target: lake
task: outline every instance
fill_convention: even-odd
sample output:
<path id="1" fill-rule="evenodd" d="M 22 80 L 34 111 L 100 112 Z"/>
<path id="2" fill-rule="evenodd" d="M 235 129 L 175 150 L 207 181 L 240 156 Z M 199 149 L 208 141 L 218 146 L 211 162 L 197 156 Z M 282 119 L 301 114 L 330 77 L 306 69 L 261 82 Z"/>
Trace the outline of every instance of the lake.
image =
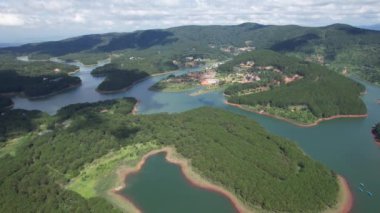
<path id="1" fill-rule="evenodd" d="M 303 128 L 275 119 L 246 111 L 224 104 L 224 98 L 222 92 L 214 92 L 197 96 L 189 96 L 193 91 L 178 93 L 167 93 L 148 91 L 149 87 L 169 74 L 162 75 L 149 78 L 137 84 L 128 91 L 116 94 L 110 94 L 106 95 L 97 93 L 94 88 L 104 79 L 91 77 L 90 72 L 97 66 L 84 66 L 77 62 L 73 63 L 80 66 L 81 72 L 74 74 L 82 79 L 82 86 L 64 93 L 43 100 L 30 100 L 18 97 L 13 98 L 15 108 L 32 109 L 38 109 L 53 114 L 60 108 L 69 104 L 87 102 L 95 102 L 100 100 L 113 99 L 123 97 L 134 97 L 139 100 L 138 111 L 142 114 L 148 114 L 162 112 L 180 112 L 203 106 L 211 106 L 225 109 L 251 118 L 258 122 L 270 132 L 293 140 L 310 156 L 345 177 L 349 183 L 354 196 L 354 207 L 352 212 L 380 212 L 380 146 L 375 144 L 370 132 L 371 128 L 375 123 L 380 121 L 380 105 L 375 102 L 380 98 L 380 88 L 363 81 L 358 80 L 366 86 L 368 93 L 362 97 L 368 109 L 368 117 L 357 119 L 341 119 L 323 122 L 318 126 L 310 128 Z M 373 198 L 367 194 L 358 190 L 359 183 L 364 183 L 367 190 L 373 193 Z M 178 70 L 175 74 L 179 74 L 191 71 L 196 71 L 200 68 Z M 163 188 L 162 191 L 150 191 L 158 194 L 167 193 Z M 97 64 L 100 66 L 108 62 L 104 61 Z M 157 175 L 163 175 L 164 172 L 157 172 Z M 170 166 L 163 163 L 163 167 Z"/>
<path id="2" fill-rule="evenodd" d="M 158 213 L 179 212 L 183 213 L 206 212 L 211 212 L 226 213 L 237 212 L 228 198 L 215 192 L 193 186 L 183 175 L 181 169 L 178 165 L 168 162 L 165 158 L 166 154 L 162 152 L 149 157 L 139 172 L 135 174 L 128 175 L 127 181 L 127 187 L 120 193 L 125 196 L 130 197 L 134 204 L 146 213 Z"/>

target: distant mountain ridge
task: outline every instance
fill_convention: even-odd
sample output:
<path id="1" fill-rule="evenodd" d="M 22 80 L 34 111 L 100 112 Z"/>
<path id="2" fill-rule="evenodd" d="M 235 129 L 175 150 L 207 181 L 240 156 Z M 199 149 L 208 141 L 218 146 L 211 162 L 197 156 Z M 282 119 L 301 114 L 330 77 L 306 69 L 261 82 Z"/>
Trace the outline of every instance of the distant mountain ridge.
<path id="1" fill-rule="evenodd" d="M 371 30 L 375 30 L 380 31 L 380 24 L 375 24 L 373 25 L 367 25 L 359 26 L 359 28 L 367 29 Z"/>
<path id="2" fill-rule="evenodd" d="M 9 47 L 13 47 L 23 45 L 19 43 L 0 43 L 0 48 Z"/>
<path id="3" fill-rule="evenodd" d="M 156 29 L 136 31 L 131 33 L 113 33 L 86 35 L 58 41 L 28 44 L 17 47 L 0 48 L 0 53 L 9 53 L 17 55 L 33 54 L 60 57 L 74 54 L 78 55 L 120 53 L 127 51 L 133 51 L 133 55 L 141 55 L 147 58 L 155 55 L 165 53 L 166 61 L 176 60 L 179 55 L 191 54 L 196 55 L 207 55 L 207 57 L 216 58 L 222 54 L 219 47 L 232 45 L 238 47 L 246 46 L 245 41 L 250 41 L 258 49 L 270 49 L 292 55 L 309 60 L 315 60 L 317 57 L 319 62 L 327 65 L 332 69 L 340 72 L 344 70 L 358 73 L 364 78 L 372 82 L 380 82 L 380 59 L 376 56 L 380 55 L 380 32 L 355 27 L 343 24 L 335 24 L 322 27 L 303 27 L 295 25 L 264 25 L 253 23 L 244 23 L 237 25 L 182 26 L 165 29 Z M 151 63 L 161 63 L 159 58 Z M 149 52 L 149 56 L 144 54 Z"/>
<path id="4" fill-rule="evenodd" d="M 60 56 L 72 53 L 76 53 L 84 51 L 100 51 L 109 52 L 127 49 L 139 48 L 143 49 L 158 45 L 164 45 L 179 41 L 182 39 L 195 40 L 199 42 L 205 41 L 223 44 L 232 44 L 243 43 L 245 39 L 261 40 L 266 41 L 262 44 L 256 44 L 260 48 L 268 48 L 278 42 L 305 36 L 305 34 L 309 35 L 322 30 L 333 29 L 345 31 L 349 34 L 358 34 L 367 32 L 367 30 L 343 24 L 334 24 L 323 27 L 305 27 L 294 25 L 265 25 L 254 23 L 245 23 L 237 25 L 214 25 L 202 26 L 192 25 L 182 26 L 165 29 L 157 29 L 141 30 L 129 33 L 116 33 L 94 34 L 79 36 L 57 41 L 51 41 L 25 44 L 17 47 L 8 47 L 0 49 L 1 52 L 8 51 L 19 53 L 32 53 L 49 54 L 53 56 Z M 252 31 L 256 31 L 256 35 L 252 35 Z M 265 33 L 266 38 L 262 38 Z"/>
<path id="5" fill-rule="evenodd" d="M 9 47 L 1 50 L 7 50 L 25 53 L 31 53 L 35 52 L 48 53 L 59 55 L 77 52 L 93 50 L 100 50 L 108 52 L 132 48 L 148 48 L 157 45 L 164 45 L 169 43 L 178 41 L 178 37 L 184 36 L 188 39 L 192 40 L 206 34 L 209 35 L 201 39 L 211 41 L 217 41 L 225 43 L 234 43 L 240 39 L 249 36 L 254 30 L 259 34 L 266 32 L 274 32 L 267 35 L 269 40 L 281 40 L 293 38 L 309 33 L 329 29 L 333 29 L 346 31 L 347 33 L 366 32 L 366 29 L 358 28 L 343 24 L 334 24 L 323 27 L 305 27 L 294 25 L 263 25 L 255 23 L 245 23 L 237 25 L 214 25 L 202 26 L 192 25 L 182 26 L 165 29 L 156 29 L 142 30 L 129 33 L 116 33 L 94 34 L 79 36 L 57 41 L 52 41 L 26 44 L 19 47 Z M 67 50 L 59 52 L 49 51 L 49 49 L 63 47 Z M 234 39 L 225 35 L 234 35 L 239 37 Z M 285 32 L 280 35 L 272 35 L 277 32 Z M 122 43 L 122 46 L 115 46 L 118 42 Z M 196 32 L 200 33 L 192 35 L 189 33 Z M 276 38 L 279 36 L 283 38 Z M 210 38 L 211 34 L 213 38 Z"/>

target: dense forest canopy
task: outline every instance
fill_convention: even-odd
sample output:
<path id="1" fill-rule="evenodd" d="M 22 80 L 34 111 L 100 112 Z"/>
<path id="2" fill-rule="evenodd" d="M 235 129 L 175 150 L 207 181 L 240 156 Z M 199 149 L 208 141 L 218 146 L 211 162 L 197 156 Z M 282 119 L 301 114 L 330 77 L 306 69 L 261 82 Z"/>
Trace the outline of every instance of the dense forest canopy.
<path id="1" fill-rule="evenodd" d="M 29 98 L 34 98 L 42 96 L 50 95 L 71 87 L 80 85 L 81 81 L 78 77 L 67 76 L 68 73 L 76 71 L 78 67 L 71 65 L 62 64 L 50 61 L 23 61 L 16 59 L 14 55 L 10 54 L 2 54 L 0 57 L 0 111 L 13 105 L 10 95 L 19 94 L 24 95 Z"/>
<path id="2" fill-rule="evenodd" d="M 43 124 L 48 124 L 48 118 L 47 114 L 45 114 L 39 111 L 31 111 L 19 109 L 12 110 L 8 110 L 1 113 L 0 120 L 0 148 L 2 143 L 2 142 L 25 135 L 25 134 L 36 130 Z"/>
<path id="3" fill-rule="evenodd" d="M 360 98 L 360 93 L 365 90 L 364 86 L 334 72 L 329 71 L 326 67 L 310 62 L 306 62 L 296 58 L 287 56 L 271 51 L 256 51 L 240 55 L 218 68 L 219 72 L 231 72 L 234 66 L 239 64 L 244 61 L 253 60 L 259 66 L 273 66 L 279 69 L 285 74 L 298 74 L 304 78 L 288 84 L 283 84 L 270 90 L 253 94 L 243 95 L 236 95 L 237 91 L 246 87 L 253 87 L 258 86 L 258 83 L 248 84 L 245 86 L 233 86 L 227 89 L 227 94 L 231 95 L 227 100 L 234 103 L 253 106 L 258 105 L 269 105 L 281 108 L 285 108 L 294 105 L 306 105 L 316 117 L 322 118 L 337 115 L 362 114 L 366 114 L 366 106 Z"/>
<path id="4" fill-rule="evenodd" d="M 64 74 L 58 75 L 25 76 L 20 75 L 16 72 L 12 70 L 2 70 L 0 73 L 0 94 L 21 94 L 29 98 L 36 98 L 50 95 L 64 90 L 73 87 L 81 85 L 81 80 L 79 77 L 69 76 Z"/>
<path id="5" fill-rule="evenodd" d="M 247 118 L 224 111 L 210 108 L 202 108 L 179 114 L 129 115 L 136 101 L 132 98 L 94 103 L 76 104 L 63 108 L 54 116 L 45 117 L 38 112 L 8 111 L 6 117 L 0 117 L 2 126 L 20 120 L 21 124 L 26 118 L 30 125 L 2 129 L 2 134 L 7 138 L 16 133 L 32 131 L 29 138 L 20 144 L 14 155 L 7 154 L 0 156 L 0 212 L 37 212 L 41 211 L 52 212 L 111 212 L 117 210 L 102 197 L 86 199 L 78 194 L 63 187 L 79 174 L 86 164 L 90 163 L 112 151 L 116 151 L 128 145 L 152 141 L 162 146 L 174 146 L 180 154 L 191 160 L 192 166 L 204 176 L 211 180 L 221 184 L 249 204 L 270 211 L 283 211 L 292 212 L 319 211 L 335 205 L 338 193 L 338 186 L 335 174 L 307 156 L 292 142 L 268 133 L 255 122 Z M 46 130 L 39 134 L 32 133 L 42 131 L 35 124 L 46 126 Z"/>
<path id="6" fill-rule="evenodd" d="M 56 75 L 67 74 L 75 71 L 80 68 L 76 67 L 78 66 L 63 64 L 59 63 L 50 61 L 23 61 L 19 60 L 12 54 L 0 54 L 0 72 L 3 70 L 15 70 L 18 74 L 26 76 L 30 76 L 51 75 Z"/>
<path id="7" fill-rule="evenodd" d="M 126 89 L 131 86 L 135 83 L 149 76 L 149 74 L 148 73 L 137 70 L 133 70 L 123 69 L 119 68 L 117 65 L 113 64 L 108 64 L 103 66 L 95 69 L 90 73 L 93 75 L 99 77 L 106 77 L 104 81 L 97 87 L 97 90 L 101 92 L 113 92 L 122 90 Z"/>

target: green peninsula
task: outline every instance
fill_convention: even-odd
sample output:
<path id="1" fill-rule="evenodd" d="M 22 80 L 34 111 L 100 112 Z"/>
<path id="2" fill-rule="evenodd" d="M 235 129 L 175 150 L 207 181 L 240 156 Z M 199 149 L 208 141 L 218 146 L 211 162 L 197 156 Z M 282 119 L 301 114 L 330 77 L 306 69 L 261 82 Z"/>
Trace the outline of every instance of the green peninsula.
<path id="1" fill-rule="evenodd" d="M 112 64 L 108 64 L 101 67 L 96 68 L 90 73 L 94 76 L 99 77 L 105 77 L 105 80 L 97 87 L 97 91 L 104 93 L 112 93 L 122 91 L 127 89 L 134 84 L 143 79 L 149 76 L 149 74 L 138 70 L 134 70 L 122 69 L 117 66 L 118 65 Z"/>
<path id="2" fill-rule="evenodd" d="M 365 116 L 367 110 L 360 96 L 365 90 L 364 86 L 335 72 L 330 71 L 324 66 L 284 55 L 272 51 L 262 50 L 239 55 L 232 60 L 222 65 L 218 68 L 218 72 L 225 73 L 225 75 L 235 75 L 239 74 L 246 79 L 256 78 L 248 82 L 236 83 L 225 90 L 228 102 L 240 105 L 246 109 L 275 116 L 293 121 L 300 124 L 313 124 L 323 119 L 329 119 L 335 116 L 340 117 L 348 116 L 346 117 Z"/>
<path id="3" fill-rule="evenodd" d="M 35 112 L 30 116 L 26 112 L 14 113 L 12 109 L 5 114 L 12 113 L 12 117 L 4 121 L 5 116 L 0 117 L 0 123 L 7 127 L 7 123 L 27 118 L 32 126 L 19 130 L 18 137 L 24 132 L 30 136 L 21 141 L 12 153 L 0 155 L 0 204 L 0 212 L 36 212 L 40 211 L 101 212 L 119 212 L 119 206 L 115 204 L 106 192 L 113 186 L 116 177 L 115 170 L 126 162 L 122 159 L 132 159 L 132 164 L 141 156 L 153 149 L 170 146 L 175 148 L 177 152 L 190 161 L 193 168 L 203 177 L 224 187 L 249 206 L 264 211 L 289 212 L 319 212 L 334 207 L 337 203 L 339 188 L 336 174 L 304 154 L 293 142 L 269 133 L 254 121 L 239 115 L 217 109 L 206 107 L 176 114 L 131 115 L 136 100 L 130 98 L 72 105 L 62 108 L 54 117 Z M 5 145 L 13 138 L 11 132 L 17 132 L 17 125 L 12 129 L 4 128 L 1 133 L 5 139 Z"/>
<path id="4" fill-rule="evenodd" d="M 0 108 L 7 108 L 11 107 L 13 103 L 10 99 L 10 96 L 19 95 L 32 99 L 41 98 L 59 93 L 71 88 L 77 87 L 81 85 L 81 79 L 78 77 L 68 75 L 80 69 L 78 67 L 71 65 L 66 65 L 50 61 L 30 61 L 18 60 L 14 55 L 8 54 L 0 55 Z"/>

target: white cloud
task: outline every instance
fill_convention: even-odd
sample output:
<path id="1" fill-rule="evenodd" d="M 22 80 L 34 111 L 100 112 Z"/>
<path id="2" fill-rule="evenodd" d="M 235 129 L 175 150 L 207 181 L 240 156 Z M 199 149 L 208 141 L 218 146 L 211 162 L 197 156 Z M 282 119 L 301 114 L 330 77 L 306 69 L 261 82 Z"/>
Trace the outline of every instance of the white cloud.
<path id="1" fill-rule="evenodd" d="M 173 7 L 174 6 L 179 6 L 181 2 L 180 0 L 159 0 L 155 2 L 159 4 L 157 5 L 169 6 Z"/>
<path id="2" fill-rule="evenodd" d="M 80 23 L 82 24 L 86 23 L 86 20 L 82 14 L 76 13 L 71 19 L 72 21 L 76 23 Z"/>
<path id="3" fill-rule="evenodd" d="M 16 14 L 4 13 L 0 13 L 0 26 L 17 26 L 24 25 L 25 21 L 18 15 Z"/>
<path id="4" fill-rule="evenodd" d="M 32 8 L 43 10 L 51 11 L 54 12 L 63 10 L 68 8 L 72 6 L 72 3 L 69 1 L 46 0 L 30 0 L 28 1 L 27 1 L 26 5 L 30 6 Z"/>
<path id="5" fill-rule="evenodd" d="M 90 0 L 0 0 L 0 26 L 18 26 L 26 32 L 32 28 L 43 33 L 59 32 L 63 29 L 70 34 L 84 34 L 88 33 L 114 31 L 130 31 L 138 29 L 157 28 L 164 28 L 173 26 L 193 24 L 237 24 L 243 22 L 255 22 L 265 24 L 293 24 L 313 26 L 327 25 L 337 22 L 346 23 L 354 25 L 367 25 L 380 23 L 380 1 L 376 0 L 276 0 L 158 0 L 154 1 L 148 0 Z M 0 43 L 2 38 L 0 33 Z"/>

